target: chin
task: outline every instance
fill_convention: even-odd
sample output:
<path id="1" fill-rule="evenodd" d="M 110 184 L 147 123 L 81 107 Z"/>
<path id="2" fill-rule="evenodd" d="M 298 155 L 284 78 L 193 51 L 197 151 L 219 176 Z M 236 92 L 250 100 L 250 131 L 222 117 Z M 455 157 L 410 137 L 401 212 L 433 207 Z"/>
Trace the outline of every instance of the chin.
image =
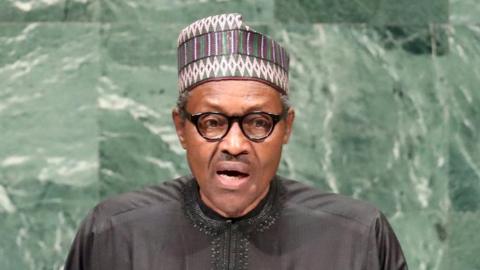
<path id="1" fill-rule="evenodd" d="M 245 195 L 239 194 L 227 194 L 213 201 L 217 209 L 212 210 L 219 210 L 223 213 L 218 213 L 228 218 L 233 218 L 242 216 L 246 214 L 250 211 L 249 207 L 252 203 L 252 202 L 245 200 Z"/>

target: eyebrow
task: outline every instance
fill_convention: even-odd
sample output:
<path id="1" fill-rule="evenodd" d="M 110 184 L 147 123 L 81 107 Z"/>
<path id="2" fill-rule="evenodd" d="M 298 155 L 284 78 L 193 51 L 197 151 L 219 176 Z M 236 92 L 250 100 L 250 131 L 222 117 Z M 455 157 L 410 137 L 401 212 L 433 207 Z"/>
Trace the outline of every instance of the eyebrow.
<path id="1" fill-rule="evenodd" d="M 208 102 L 210 101 L 205 101 L 202 107 L 205 107 L 210 108 L 216 112 L 220 112 L 225 113 L 225 111 L 222 107 L 221 105 L 214 103 Z M 263 104 L 256 104 L 248 108 L 243 112 L 241 113 L 248 113 L 254 111 L 265 111 L 261 109 L 265 104 L 265 103 Z"/>

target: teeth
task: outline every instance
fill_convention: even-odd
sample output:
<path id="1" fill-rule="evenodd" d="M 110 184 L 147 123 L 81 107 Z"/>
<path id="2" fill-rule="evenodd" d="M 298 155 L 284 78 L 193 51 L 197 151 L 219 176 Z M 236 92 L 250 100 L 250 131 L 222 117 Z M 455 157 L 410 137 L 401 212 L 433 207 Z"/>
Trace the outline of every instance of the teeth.
<path id="1" fill-rule="evenodd" d="M 235 176 L 234 176 L 224 175 L 224 177 L 230 180 L 237 180 L 241 177 Z"/>
<path id="2" fill-rule="evenodd" d="M 220 171 L 216 173 L 229 178 L 236 178 L 236 179 L 248 176 L 249 175 L 236 171 Z"/>

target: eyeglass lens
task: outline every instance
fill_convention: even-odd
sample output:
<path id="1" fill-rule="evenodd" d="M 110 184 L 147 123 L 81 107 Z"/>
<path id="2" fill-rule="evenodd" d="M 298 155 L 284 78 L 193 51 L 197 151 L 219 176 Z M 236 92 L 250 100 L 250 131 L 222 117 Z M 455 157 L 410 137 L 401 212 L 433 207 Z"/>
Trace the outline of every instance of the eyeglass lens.
<path id="1" fill-rule="evenodd" d="M 205 137 L 211 139 L 216 139 L 222 137 L 228 128 L 228 120 L 225 116 L 218 114 L 206 114 L 201 116 L 198 120 L 197 124 L 199 132 Z"/>
<path id="2" fill-rule="evenodd" d="M 263 113 L 250 113 L 241 118 L 241 122 L 240 124 L 243 131 L 246 136 L 251 139 L 262 139 L 268 136 L 273 128 L 274 122 L 270 115 Z M 220 114 L 211 113 L 202 115 L 197 122 L 199 132 L 205 137 L 209 139 L 217 139 L 223 137 L 228 132 L 229 126 L 229 120 L 227 116 Z"/>

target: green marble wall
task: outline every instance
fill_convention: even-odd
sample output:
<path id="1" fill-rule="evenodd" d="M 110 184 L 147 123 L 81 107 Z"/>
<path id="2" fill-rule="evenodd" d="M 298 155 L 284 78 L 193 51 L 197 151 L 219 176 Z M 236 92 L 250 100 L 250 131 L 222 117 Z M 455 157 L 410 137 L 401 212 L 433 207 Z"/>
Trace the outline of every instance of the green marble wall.
<path id="1" fill-rule="evenodd" d="M 386 213 L 397 233 L 412 270 L 480 270 L 480 123 L 480 6 L 476 0 L 321 0 L 173 0 L 137 1 L 115 0 L 2 0 L 0 5 L 0 266 L 2 270 L 41 269 L 60 269 L 79 222 L 93 205 L 106 196 L 156 183 L 188 172 L 183 151 L 177 142 L 169 114 L 176 97 L 176 73 L 175 50 L 177 33 L 194 19 L 217 13 L 235 11 L 243 14 L 246 21 L 279 40 L 288 48 L 292 56 L 291 76 L 292 100 L 297 106 L 297 118 L 292 141 L 286 148 L 281 167 L 282 174 L 330 190 L 374 202 Z"/>

